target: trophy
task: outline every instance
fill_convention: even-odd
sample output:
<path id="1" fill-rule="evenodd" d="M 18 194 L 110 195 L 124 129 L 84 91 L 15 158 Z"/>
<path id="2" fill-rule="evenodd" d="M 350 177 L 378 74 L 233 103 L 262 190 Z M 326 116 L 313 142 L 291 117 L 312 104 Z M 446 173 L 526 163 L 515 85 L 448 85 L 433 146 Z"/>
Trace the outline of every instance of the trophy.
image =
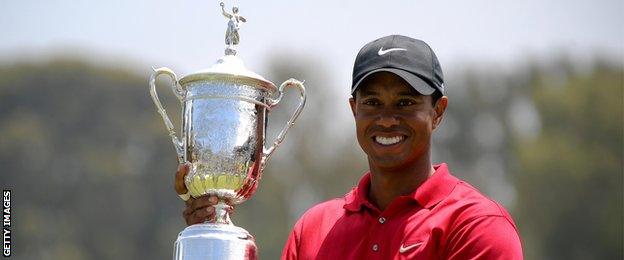
<path id="1" fill-rule="evenodd" d="M 242 203 L 254 194 L 264 168 L 276 148 L 280 145 L 289 129 L 302 111 L 306 100 L 305 89 L 302 82 L 292 79 L 287 80 L 278 87 L 261 76 L 245 68 L 241 59 L 236 56 L 240 37 L 238 32 L 241 24 L 247 20 L 238 14 L 238 8 L 234 7 L 231 13 L 226 12 L 224 4 L 220 3 L 223 15 L 229 20 L 225 40 L 226 46 L 225 55 L 209 68 L 183 77 L 179 79 L 173 71 L 167 68 L 156 68 L 150 78 L 150 94 L 163 120 L 175 147 L 179 163 L 190 163 L 189 171 L 184 180 L 190 195 L 195 198 L 207 195 L 216 195 L 220 201 L 215 205 L 215 220 L 190 226 L 181 231 L 175 243 L 174 256 L 175 260 L 216 259 L 257 259 L 257 249 L 253 237 L 244 229 L 232 224 L 229 214 L 234 205 Z M 269 148 L 265 148 L 265 135 L 267 115 L 282 99 L 285 89 L 293 87 L 300 91 L 299 105 Z M 158 98 L 155 82 L 159 75 L 169 76 L 173 82 L 171 89 L 182 105 L 182 122 L 180 139 L 176 134 L 172 123 Z"/>

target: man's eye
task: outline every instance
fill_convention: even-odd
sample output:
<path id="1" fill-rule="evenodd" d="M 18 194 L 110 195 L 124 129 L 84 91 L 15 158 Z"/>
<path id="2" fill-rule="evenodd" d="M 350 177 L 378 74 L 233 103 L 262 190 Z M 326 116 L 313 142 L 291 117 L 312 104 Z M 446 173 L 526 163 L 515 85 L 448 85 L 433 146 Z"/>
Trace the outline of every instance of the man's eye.
<path id="1" fill-rule="evenodd" d="M 371 106 L 376 106 L 380 103 L 375 100 L 365 100 L 363 103 L 363 104 Z"/>
<path id="2" fill-rule="evenodd" d="M 407 106 L 414 105 L 415 103 L 414 101 L 408 100 L 401 100 L 400 102 L 399 100 L 398 106 Z"/>

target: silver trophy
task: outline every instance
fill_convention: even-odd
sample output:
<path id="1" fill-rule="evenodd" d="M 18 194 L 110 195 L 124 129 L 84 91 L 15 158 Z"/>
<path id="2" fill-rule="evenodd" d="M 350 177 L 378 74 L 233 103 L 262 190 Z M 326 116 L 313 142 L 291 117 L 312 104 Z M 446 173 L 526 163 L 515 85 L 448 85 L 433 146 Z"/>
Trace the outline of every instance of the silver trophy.
<path id="1" fill-rule="evenodd" d="M 236 56 L 236 46 L 239 42 L 240 23 L 247 21 L 238 12 L 238 8 L 234 7 L 231 14 L 226 12 L 223 3 L 221 3 L 223 14 L 229 20 L 226 38 L 225 56 L 208 69 L 179 78 L 168 68 L 156 68 L 150 78 L 150 93 L 159 113 L 162 117 L 177 152 L 179 163 L 190 162 L 190 168 L 184 182 L 191 196 L 195 198 L 206 195 L 215 195 L 220 199 L 215 207 L 216 221 L 188 226 L 179 235 L 175 243 L 174 256 L 175 260 L 216 259 L 257 259 L 257 249 L 253 237 L 246 230 L 231 223 L 229 213 L 233 206 L 242 203 L 254 194 L 266 163 L 283 140 L 286 133 L 300 114 L 305 104 L 306 97 L 303 83 L 291 78 L 278 87 L 261 76 L 245 68 L 243 61 Z M 266 114 L 277 105 L 287 87 L 293 87 L 300 91 L 300 102 L 293 114 L 270 147 L 265 147 Z M 182 115 L 181 138 L 177 137 L 172 124 L 157 95 L 155 81 L 159 75 L 165 75 L 171 78 L 173 82 L 171 89 L 182 105 Z"/>

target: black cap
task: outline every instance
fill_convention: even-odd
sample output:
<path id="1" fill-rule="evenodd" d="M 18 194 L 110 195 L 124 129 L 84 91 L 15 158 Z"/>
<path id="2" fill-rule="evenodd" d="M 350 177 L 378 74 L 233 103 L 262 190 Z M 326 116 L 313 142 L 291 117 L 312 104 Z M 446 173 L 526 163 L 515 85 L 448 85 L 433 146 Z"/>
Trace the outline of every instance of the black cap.
<path id="1" fill-rule="evenodd" d="M 442 70 L 438 60 L 432 49 L 423 41 L 400 35 L 390 35 L 373 41 L 365 45 L 360 51 L 357 56 L 354 64 L 351 94 L 353 94 L 361 82 L 368 76 L 376 72 L 385 71 L 393 73 L 401 77 L 412 86 L 415 90 L 424 95 L 432 95 L 436 90 L 444 94 L 444 83 Z"/>

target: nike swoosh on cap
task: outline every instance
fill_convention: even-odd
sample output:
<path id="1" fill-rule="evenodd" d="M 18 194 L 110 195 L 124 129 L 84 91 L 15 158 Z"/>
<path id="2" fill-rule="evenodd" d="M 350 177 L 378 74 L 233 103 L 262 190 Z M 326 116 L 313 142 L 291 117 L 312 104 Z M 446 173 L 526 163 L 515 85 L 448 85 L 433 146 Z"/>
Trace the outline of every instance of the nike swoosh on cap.
<path id="1" fill-rule="evenodd" d="M 425 242 L 420 242 L 408 246 L 406 247 L 403 243 L 399 249 L 399 253 L 404 253 L 410 250 L 418 247 L 424 243 Z"/>
<path id="2" fill-rule="evenodd" d="M 387 53 L 394 51 L 406 51 L 406 49 L 402 48 L 392 48 L 384 50 L 383 51 L 383 47 L 381 47 L 378 52 L 378 55 L 381 56 L 386 54 Z"/>

